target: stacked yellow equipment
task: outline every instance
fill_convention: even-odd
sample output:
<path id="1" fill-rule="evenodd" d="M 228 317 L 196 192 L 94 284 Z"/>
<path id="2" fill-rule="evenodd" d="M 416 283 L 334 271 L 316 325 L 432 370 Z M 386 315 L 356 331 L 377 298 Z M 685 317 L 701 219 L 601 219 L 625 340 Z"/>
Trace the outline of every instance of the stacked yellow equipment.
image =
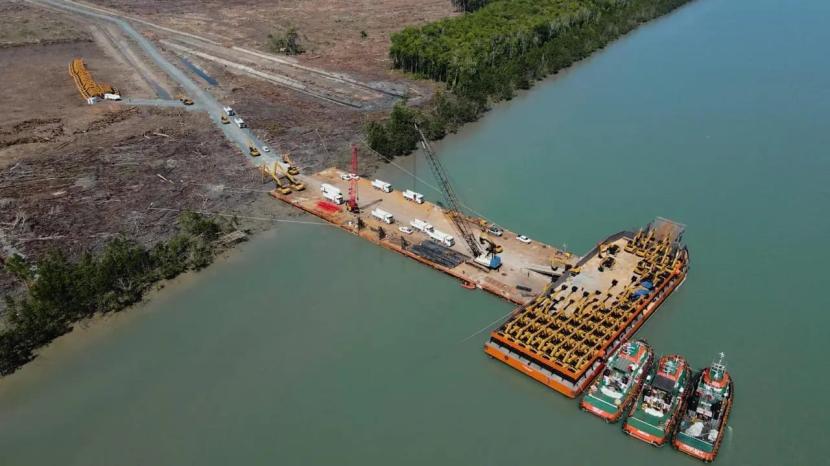
<path id="1" fill-rule="evenodd" d="M 78 89 L 84 99 L 88 99 L 92 97 L 97 97 L 101 98 L 106 94 L 117 94 L 117 90 L 108 84 L 98 83 L 94 80 L 85 65 L 82 59 L 76 58 L 69 64 L 69 73 L 73 78 Z"/>

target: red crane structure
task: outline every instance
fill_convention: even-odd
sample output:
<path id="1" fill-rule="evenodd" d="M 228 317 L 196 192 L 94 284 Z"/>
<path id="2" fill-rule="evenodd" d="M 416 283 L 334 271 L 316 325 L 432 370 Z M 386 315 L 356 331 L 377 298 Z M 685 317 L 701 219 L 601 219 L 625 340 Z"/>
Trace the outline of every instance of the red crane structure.
<path id="1" fill-rule="evenodd" d="M 349 182 L 349 197 L 347 205 L 347 210 L 353 213 L 359 213 L 358 198 L 358 185 L 357 183 L 358 179 L 357 175 L 358 167 L 358 150 L 357 145 L 353 144 L 352 147 L 351 174 Z"/>

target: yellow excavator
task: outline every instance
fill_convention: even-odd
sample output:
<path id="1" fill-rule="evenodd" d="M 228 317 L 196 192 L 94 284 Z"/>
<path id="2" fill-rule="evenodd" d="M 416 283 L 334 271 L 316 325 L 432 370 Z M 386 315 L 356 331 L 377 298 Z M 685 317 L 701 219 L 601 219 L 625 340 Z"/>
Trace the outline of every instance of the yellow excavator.
<path id="1" fill-rule="evenodd" d="M 486 246 L 487 252 L 493 254 L 499 254 L 503 252 L 503 247 L 495 242 L 485 233 L 481 233 L 479 237 L 479 243 Z"/>
<path id="2" fill-rule="evenodd" d="M 194 104 L 193 100 L 183 95 L 179 95 L 178 98 L 184 105 L 189 106 Z"/>
<path id="3" fill-rule="evenodd" d="M 283 167 L 280 163 L 276 162 L 275 166 L 285 177 L 287 179 L 292 190 L 297 191 L 302 191 L 305 189 L 305 185 L 297 179 L 292 175 L 290 174 L 289 170 Z"/>
<path id="4" fill-rule="evenodd" d="M 278 162 L 274 162 L 274 166 L 270 167 L 270 169 L 268 165 L 264 165 L 260 167 L 263 176 L 267 176 L 274 180 L 276 186 L 276 190 L 280 193 L 284 195 L 288 195 L 292 192 L 290 188 L 280 178 L 277 172 L 277 168 Z"/>
<path id="5" fill-rule="evenodd" d="M 299 175 L 300 173 L 299 169 L 295 166 L 290 157 L 288 153 L 284 153 L 282 156 L 282 159 L 284 163 L 288 164 L 288 169 L 287 167 L 288 174 L 292 175 L 293 176 Z"/>
<path id="6" fill-rule="evenodd" d="M 255 157 L 260 156 L 260 152 L 259 151 L 253 143 L 249 141 L 248 145 L 249 151 L 251 156 Z"/>

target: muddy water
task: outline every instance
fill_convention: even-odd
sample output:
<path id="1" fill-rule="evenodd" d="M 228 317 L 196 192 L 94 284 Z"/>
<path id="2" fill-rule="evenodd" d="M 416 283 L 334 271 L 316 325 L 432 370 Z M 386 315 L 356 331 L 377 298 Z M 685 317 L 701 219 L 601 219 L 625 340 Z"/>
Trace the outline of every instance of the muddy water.
<path id="1" fill-rule="evenodd" d="M 830 5 L 821 0 L 701 0 L 664 19 L 643 28 L 560 77 L 540 85 L 438 147 L 466 203 L 513 229 L 581 253 L 603 236 L 661 215 L 686 223 L 693 264 L 687 282 L 640 331 L 659 351 L 684 353 L 695 367 L 708 363 L 718 350 L 727 353 L 738 395 L 719 465 L 828 464 L 820 446 L 829 410 L 821 388 L 830 385 L 825 354 L 829 301 L 823 288 L 830 256 L 824 242 L 830 234 L 828 211 L 830 68 L 822 46 L 830 41 Z M 112 326 L 83 344 L 60 346 L 0 385 L 0 461 L 1 465 L 292 464 L 525 464 L 654 465 L 698 463 L 667 448 L 656 450 L 626 437 L 618 430 L 578 411 L 575 403 L 483 355 L 481 329 L 510 311 L 510 305 L 479 292 L 468 292 L 444 276 L 329 227 L 290 225 L 260 237 L 222 263 L 157 296 L 126 323 Z M 388 166 L 382 176 L 408 188 L 413 180 Z M 411 157 L 400 161 L 426 174 L 424 161 Z"/>

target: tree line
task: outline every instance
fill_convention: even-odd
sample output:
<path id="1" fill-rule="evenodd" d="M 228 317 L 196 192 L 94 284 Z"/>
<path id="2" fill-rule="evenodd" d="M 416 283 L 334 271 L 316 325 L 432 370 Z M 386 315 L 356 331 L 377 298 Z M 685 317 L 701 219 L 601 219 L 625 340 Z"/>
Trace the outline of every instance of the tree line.
<path id="1" fill-rule="evenodd" d="M 386 156 L 406 154 L 416 147 L 417 140 L 403 122 L 409 120 L 417 121 L 430 130 L 427 135 L 432 138 L 439 138 L 464 123 L 475 120 L 495 102 L 512 98 L 516 90 L 530 88 L 534 82 L 559 71 L 582 59 L 645 22 L 665 14 L 691 0 L 497 0 L 467 15 L 445 19 L 419 27 L 409 27 L 392 35 L 390 53 L 394 67 L 421 77 L 446 83 L 447 90 L 426 107 L 418 109 L 398 105 L 387 120 L 370 122 L 366 125 L 367 140 L 372 148 Z"/>
<path id="2" fill-rule="evenodd" d="M 99 254 L 86 253 L 76 260 L 71 260 L 59 250 L 51 250 L 33 264 L 16 255 L 6 260 L 5 268 L 25 287 L 24 295 L 14 298 L 6 295 L 5 321 L 0 326 L 0 375 L 9 374 L 33 358 L 35 350 L 70 330 L 74 322 L 98 313 L 117 311 L 140 300 L 144 292 L 159 280 L 172 278 L 186 271 L 201 269 L 213 261 L 217 239 L 224 233 L 234 228 L 233 222 L 215 220 L 187 211 L 178 218 L 179 231 L 175 236 L 148 249 L 134 241 L 121 237 L 110 240 Z"/>

